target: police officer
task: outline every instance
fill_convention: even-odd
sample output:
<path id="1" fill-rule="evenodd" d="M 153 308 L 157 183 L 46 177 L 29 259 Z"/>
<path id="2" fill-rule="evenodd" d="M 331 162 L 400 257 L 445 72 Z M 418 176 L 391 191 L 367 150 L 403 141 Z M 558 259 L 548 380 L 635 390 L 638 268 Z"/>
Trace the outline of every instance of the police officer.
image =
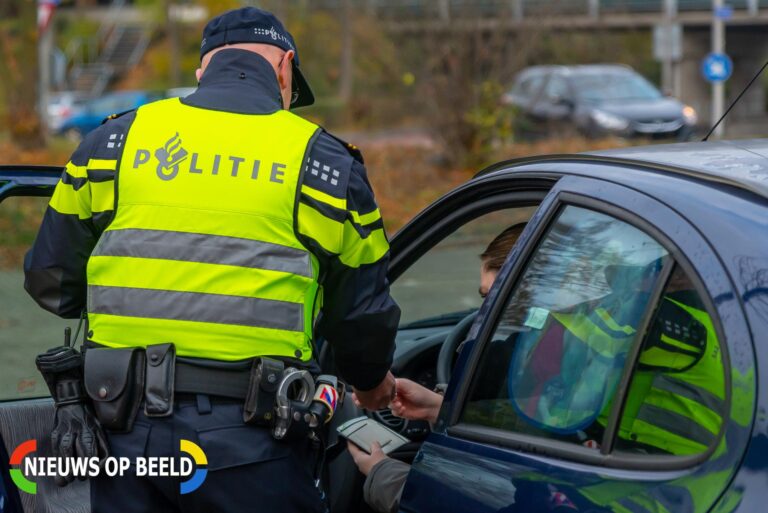
<path id="1" fill-rule="evenodd" d="M 109 119 L 86 138 L 72 156 L 53 195 L 36 240 L 25 261 L 26 289 L 43 308 L 68 319 L 88 311 L 84 376 L 75 350 L 41 355 L 37 363 L 52 390 L 57 409 L 53 440 L 56 454 L 104 457 L 106 449 L 92 407 L 96 410 L 113 456 L 178 456 L 181 438 L 196 443 L 207 456 L 207 478 L 196 492 L 181 494 L 178 479 L 131 475 L 118 479 L 101 476 L 90 481 L 93 511 L 319 511 L 323 505 L 314 483 L 316 458 L 308 439 L 276 441 L 269 428 L 244 424 L 243 401 L 254 388 L 254 360 L 266 356 L 284 366 L 314 371 L 315 341 L 320 336 L 331 343 L 338 374 L 354 387 L 358 400 L 370 410 L 387 406 L 394 392 L 394 379 L 389 371 L 400 310 L 390 296 L 386 278 L 389 245 L 359 150 L 287 110 L 313 103 L 313 94 L 301 71 L 295 41 L 274 15 L 252 7 L 226 12 L 208 23 L 203 32 L 198 90 L 186 98 L 159 101 Z"/>

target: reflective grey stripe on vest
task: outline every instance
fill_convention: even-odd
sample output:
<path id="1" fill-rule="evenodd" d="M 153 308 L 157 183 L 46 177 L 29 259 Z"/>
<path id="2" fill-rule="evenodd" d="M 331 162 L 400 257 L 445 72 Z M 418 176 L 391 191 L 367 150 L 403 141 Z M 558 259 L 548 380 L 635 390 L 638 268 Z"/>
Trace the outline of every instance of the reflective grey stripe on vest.
<path id="1" fill-rule="evenodd" d="M 686 439 L 703 445 L 708 447 L 714 444 L 717 436 L 691 419 L 676 412 L 645 403 L 639 410 L 636 418 L 654 426 Z"/>
<path id="2" fill-rule="evenodd" d="M 277 329 L 289 331 L 303 332 L 304 323 L 303 304 L 256 298 L 225 295 L 121 287 L 89 286 L 88 291 L 89 312 L 95 314 L 106 314 L 119 316 L 190 321 Z"/>
<path id="3" fill-rule="evenodd" d="M 303 250 L 255 240 L 226 236 L 159 230 L 135 229 L 107 230 L 99 240 L 94 256 L 116 256 L 160 259 L 217 264 L 280 271 L 312 278 L 312 273 L 309 253 Z"/>
<path id="4" fill-rule="evenodd" d="M 711 392 L 707 390 L 684 381 L 662 374 L 653 379 L 652 387 L 656 389 L 676 395 L 690 400 L 696 402 L 720 415 L 723 415 L 724 401 L 719 398 Z"/>

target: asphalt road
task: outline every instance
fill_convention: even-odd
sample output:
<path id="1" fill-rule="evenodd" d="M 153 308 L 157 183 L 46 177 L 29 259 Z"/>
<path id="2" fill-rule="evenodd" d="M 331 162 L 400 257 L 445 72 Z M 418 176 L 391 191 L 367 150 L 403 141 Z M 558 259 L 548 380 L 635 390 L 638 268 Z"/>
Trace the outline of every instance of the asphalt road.
<path id="1" fill-rule="evenodd" d="M 485 249 L 485 240 L 459 246 L 437 247 L 407 270 L 392 286 L 392 294 L 402 311 L 401 322 L 405 323 L 440 315 L 480 307 L 481 301 L 479 294 L 480 261 L 478 255 Z"/>

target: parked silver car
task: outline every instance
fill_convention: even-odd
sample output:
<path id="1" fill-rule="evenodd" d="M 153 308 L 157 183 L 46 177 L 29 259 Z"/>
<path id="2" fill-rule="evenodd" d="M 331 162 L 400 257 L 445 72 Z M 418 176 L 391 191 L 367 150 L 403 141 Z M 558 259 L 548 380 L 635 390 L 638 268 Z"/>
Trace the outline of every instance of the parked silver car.
<path id="1" fill-rule="evenodd" d="M 523 116 L 522 130 L 533 135 L 541 135 L 565 128 L 574 128 L 588 136 L 618 135 L 624 137 L 674 138 L 682 140 L 690 139 L 698 122 L 696 111 L 674 98 L 664 96 L 653 84 L 629 67 L 620 65 L 580 65 L 576 66 L 538 66 L 527 68 L 518 75 L 512 88 L 503 98 L 504 103 L 518 108 Z"/>

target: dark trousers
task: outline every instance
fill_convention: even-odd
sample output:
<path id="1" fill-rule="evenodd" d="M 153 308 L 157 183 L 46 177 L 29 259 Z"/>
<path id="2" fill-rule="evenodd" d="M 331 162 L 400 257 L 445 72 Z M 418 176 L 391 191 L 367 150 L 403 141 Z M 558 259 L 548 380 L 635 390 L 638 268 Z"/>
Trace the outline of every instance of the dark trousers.
<path id="1" fill-rule="evenodd" d="M 91 500 L 93 513 L 249 512 L 323 512 L 325 508 L 314 482 L 313 470 L 317 457 L 308 442 L 279 442 L 273 439 L 268 430 L 242 424 L 242 402 L 201 395 L 177 398 L 173 416 L 162 418 L 147 418 L 141 410 L 130 434 L 107 433 L 112 456 L 129 458 L 133 462 L 137 456 L 180 456 L 180 439 L 187 439 L 201 447 L 208 460 L 206 479 L 199 488 L 188 494 L 180 495 L 180 483 L 189 477 L 138 477 L 133 467 L 122 477 L 109 477 L 103 474 L 91 480 Z"/>

